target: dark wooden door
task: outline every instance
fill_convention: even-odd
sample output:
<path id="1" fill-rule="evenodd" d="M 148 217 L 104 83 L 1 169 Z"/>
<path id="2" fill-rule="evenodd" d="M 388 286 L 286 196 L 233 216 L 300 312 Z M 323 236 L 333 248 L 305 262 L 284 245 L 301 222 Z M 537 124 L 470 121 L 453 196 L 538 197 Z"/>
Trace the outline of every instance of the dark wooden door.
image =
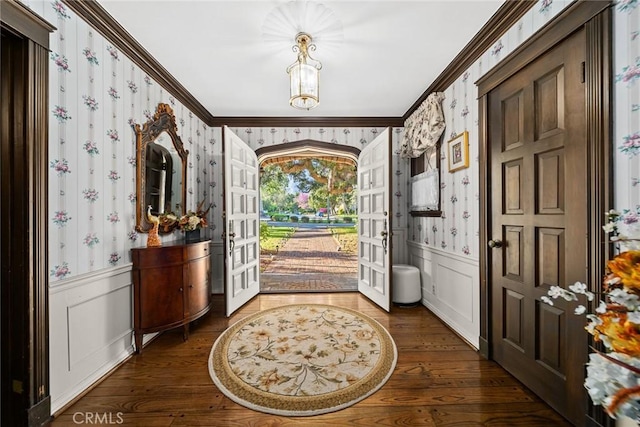
<path id="1" fill-rule="evenodd" d="M 0 426 L 39 426 L 49 422 L 50 416 L 49 372 L 48 247 L 48 133 L 49 105 L 47 101 L 48 92 L 49 35 L 53 28 L 20 2 L 0 1 L 0 213 L 2 220 L 0 224 Z"/>
<path id="2" fill-rule="evenodd" d="M 585 95 L 583 71 L 585 56 L 585 36 L 582 30 L 567 38 L 499 85 L 488 94 L 487 116 L 490 159 L 490 199 L 489 239 L 502 241 L 502 246 L 489 249 L 491 299 L 491 347 L 493 358 L 565 417 L 578 425 L 583 425 L 586 410 L 583 384 L 588 336 L 584 330 L 585 317 L 573 315 L 574 304 L 558 301 L 553 307 L 539 301 L 553 284 L 564 287 L 577 281 L 585 281 L 587 274 L 587 147 L 585 135 Z"/>

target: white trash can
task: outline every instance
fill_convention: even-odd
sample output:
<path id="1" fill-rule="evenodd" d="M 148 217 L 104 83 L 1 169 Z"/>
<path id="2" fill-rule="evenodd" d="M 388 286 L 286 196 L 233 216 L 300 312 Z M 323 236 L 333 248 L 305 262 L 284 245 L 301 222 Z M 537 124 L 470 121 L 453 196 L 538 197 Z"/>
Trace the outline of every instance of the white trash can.
<path id="1" fill-rule="evenodd" d="M 392 266 L 392 276 L 393 280 L 392 291 L 392 302 L 399 304 L 415 304 L 421 301 L 421 287 L 420 272 L 417 267 L 410 265 L 399 264 Z"/>

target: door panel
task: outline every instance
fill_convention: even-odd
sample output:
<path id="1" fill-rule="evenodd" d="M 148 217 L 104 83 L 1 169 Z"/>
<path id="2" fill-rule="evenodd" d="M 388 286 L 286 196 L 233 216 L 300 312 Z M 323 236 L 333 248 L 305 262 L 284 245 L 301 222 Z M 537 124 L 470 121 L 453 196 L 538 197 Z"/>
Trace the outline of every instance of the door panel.
<path id="1" fill-rule="evenodd" d="M 536 159 L 538 172 L 537 195 L 537 201 L 536 205 L 538 208 L 537 213 L 542 214 L 564 214 L 564 153 L 562 149 L 541 153 Z"/>
<path id="2" fill-rule="evenodd" d="M 391 250 L 390 246 L 391 214 L 390 192 L 391 178 L 390 168 L 391 150 L 391 132 L 389 127 L 363 149 L 360 154 L 358 162 L 358 248 L 358 290 L 386 311 L 390 311 L 391 299 Z"/>
<path id="3" fill-rule="evenodd" d="M 566 39 L 506 80 L 487 95 L 487 116 L 489 143 L 491 203 L 490 209 L 489 238 L 502 240 L 502 246 L 495 247 L 489 251 L 491 298 L 491 347 L 493 358 L 564 416 L 573 421 L 584 419 L 586 397 L 582 386 L 588 346 L 582 318 L 573 314 L 574 305 L 558 300 L 553 307 L 540 302 L 540 298 L 554 285 L 565 287 L 573 282 L 586 280 L 587 187 L 586 182 L 587 156 L 585 130 L 585 91 L 581 76 L 585 47 L 584 31 L 579 31 Z"/>
<path id="4" fill-rule="evenodd" d="M 226 261 L 225 289 L 226 311 L 227 317 L 236 310 L 259 293 L 259 221 L 258 202 L 259 176 L 257 156 L 254 151 L 229 129 L 225 126 L 224 131 L 225 153 L 225 201 L 227 216 L 225 223 Z"/>

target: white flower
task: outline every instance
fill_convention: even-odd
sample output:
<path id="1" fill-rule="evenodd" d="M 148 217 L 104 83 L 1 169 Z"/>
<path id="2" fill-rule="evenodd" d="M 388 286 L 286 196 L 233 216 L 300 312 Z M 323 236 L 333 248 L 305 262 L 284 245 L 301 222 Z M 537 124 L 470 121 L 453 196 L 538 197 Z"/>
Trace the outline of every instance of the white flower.
<path id="1" fill-rule="evenodd" d="M 200 222 L 200 218 L 197 216 L 190 216 L 188 220 L 189 226 L 194 229 L 198 226 Z"/>
<path id="2" fill-rule="evenodd" d="M 589 356 L 589 362 L 587 365 L 587 377 L 584 384 L 594 404 L 599 405 L 608 406 L 612 400 L 612 396 L 622 389 L 634 387 L 638 385 L 638 379 L 635 373 L 623 366 L 618 365 L 608 360 L 602 355 L 592 352 Z M 637 419 L 640 414 L 640 403 L 634 399 L 629 399 L 620 406 L 616 414 L 617 416 L 624 415 L 632 418 Z M 607 355 L 633 367 L 640 368 L 640 360 L 623 354 L 612 352 Z"/>
<path id="3" fill-rule="evenodd" d="M 584 294 L 587 290 L 587 285 L 584 283 L 579 282 L 575 282 L 574 284 L 569 286 L 568 288 L 572 291 L 579 294 Z"/>
<path id="4" fill-rule="evenodd" d="M 609 279 L 605 280 L 604 283 L 608 285 L 613 285 L 621 282 L 621 280 L 619 277 L 615 276 L 614 276 Z"/>
<path id="5" fill-rule="evenodd" d="M 610 299 L 613 303 L 618 304 L 625 306 L 629 310 L 634 310 L 638 306 L 639 300 L 638 295 L 628 293 L 626 290 L 617 288 L 610 291 L 608 295 Z"/>
<path id="6" fill-rule="evenodd" d="M 602 314 L 606 313 L 607 309 L 607 305 L 604 301 L 600 301 L 600 303 L 598 307 L 597 307 L 595 311 L 600 314 Z"/>
<path id="7" fill-rule="evenodd" d="M 627 317 L 628 321 L 635 324 L 640 325 L 640 312 L 636 311 L 630 311 L 629 313 L 628 311 Z"/>
<path id="8" fill-rule="evenodd" d="M 551 286 L 550 290 L 548 291 L 548 295 L 552 297 L 552 298 L 556 298 L 562 295 L 563 290 L 561 287 L 557 286 Z"/>
<path id="9" fill-rule="evenodd" d="M 553 302 L 549 297 L 545 296 L 541 296 L 541 300 L 545 303 L 552 306 L 555 304 Z"/>
<path id="10" fill-rule="evenodd" d="M 603 321 L 597 316 L 593 314 L 587 314 L 586 317 L 588 321 L 588 323 L 586 327 L 585 328 L 589 334 L 593 335 L 595 331 L 595 328 L 603 323 Z"/>
<path id="11" fill-rule="evenodd" d="M 601 341 L 606 353 L 591 353 L 587 366 L 587 376 L 584 384 L 594 405 L 602 405 L 613 419 L 624 415 L 640 422 L 640 393 L 635 391 L 640 388 L 640 359 L 635 352 L 633 356 L 616 352 L 620 350 L 625 351 L 631 347 L 636 348 L 633 340 L 637 331 L 633 332 L 634 337 L 629 337 L 625 331 L 629 328 L 640 329 L 640 295 L 622 285 L 622 280 L 612 272 L 604 278 L 603 298 L 593 313 L 587 313 L 587 308 L 582 304 L 573 309 L 576 315 L 586 314 L 587 323 L 585 330 L 597 340 Z M 640 204 L 633 209 L 625 209 L 621 212 L 613 210 L 604 213 L 609 222 L 602 228 L 609 235 L 609 242 L 615 242 L 616 251 L 640 250 Z M 586 283 L 576 282 L 565 289 L 555 286 L 551 287 L 547 293 L 548 297 L 541 297 L 542 301 L 551 304 L 551 300 L 561 297 L 569 301 L 578 300 L 577 295 L 583 295 L 589 301 L 594 301 L 595 294 L 589 291 Z M 625 260 L 625 268 L 634 268 L 634 274 L 640 271 L 640 267 L 634 259 L 634 265 L 628 266 L 628 260 Z"/>
<path id="12" fill-rule="evenodd" d="M 548 292 L 548 296 L 549 296 L 555 299 L 559 297 L 561 297 L 567 301 L 577 301 L 577 296 L 572 292 L 566 290 L 558 286 L 553 285 L 555 286 L 551 286 L 549 291 Z"/>
<path id="13" fill-rule="evenodd" d="M 568 288 L 572 291 L 577 294 L 585 295 L 588 300 L 591 301 L 593 300 L 595 295 L 592 292 L 588 291 L 587 286 L 585 283 L 579 282 L 575 282 L 574 284 L 569 286 Z"/>

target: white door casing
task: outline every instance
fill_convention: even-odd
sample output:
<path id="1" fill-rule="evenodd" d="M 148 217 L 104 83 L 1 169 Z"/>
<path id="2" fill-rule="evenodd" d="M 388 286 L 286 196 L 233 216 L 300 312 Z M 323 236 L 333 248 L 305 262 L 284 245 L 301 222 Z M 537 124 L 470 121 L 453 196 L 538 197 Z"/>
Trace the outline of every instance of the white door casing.
<path id="1" fill-rule="evenodd" d="M 391 277 L 392 269 L 391 244 L 391 202 L 390 198 L 391 178 L 390 168 L 391 150 L 391 129 L 387 128 L 364 148 L 359 156 L 358 165 L 358 290 L 386 311 L 390 311 L 391 299 Z"/>
<path id="2" fill-rule="evenodd" d="M 255 152 L 226 126 L 223 130 L 224 134 L 224 187 L 226 216 L 225 221 L 225 267 L 226 271 L 225 290 L 226 313 L 227 317 L 258 294 L 260 290 L 259 275 L 259 166 Z"/>

